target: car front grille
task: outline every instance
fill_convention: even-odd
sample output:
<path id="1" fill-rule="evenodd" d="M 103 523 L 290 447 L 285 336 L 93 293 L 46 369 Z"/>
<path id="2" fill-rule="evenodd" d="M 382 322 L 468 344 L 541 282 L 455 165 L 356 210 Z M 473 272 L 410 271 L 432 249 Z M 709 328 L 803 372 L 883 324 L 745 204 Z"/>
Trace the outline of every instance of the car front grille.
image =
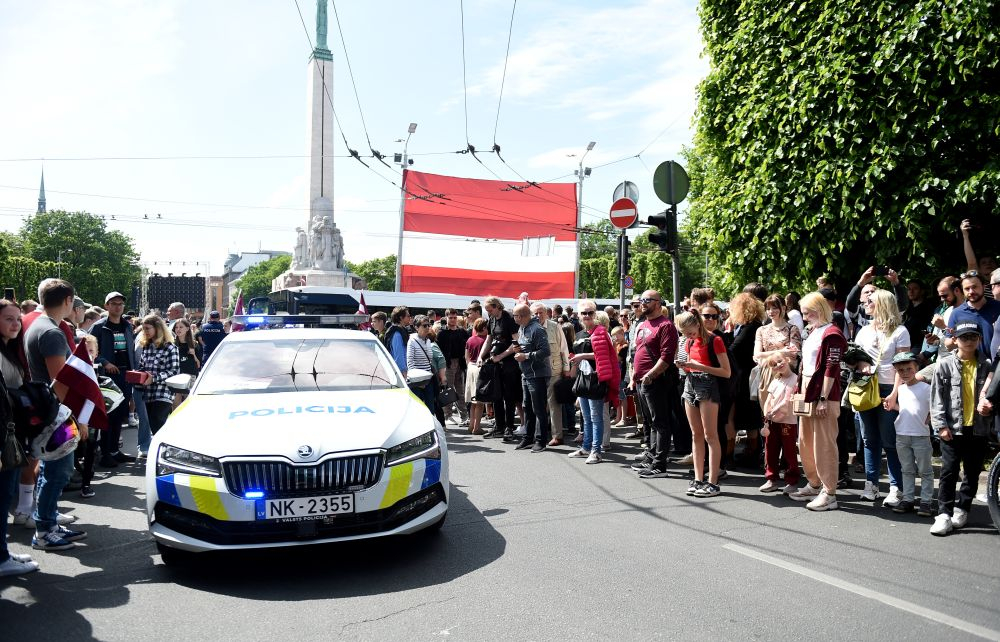
<path id="1" fill-rule="evenodd" d="M 304 465 L 294 465 L 285 461 L 223 461 L 223 471 L 229 492 L 242 498 L 248 491 L 263 491 L 268 498 L 291 497 L 315 494 L 335 493 L 366 488 L 375 484 L 381 478 L 384 461 L 383 453 L 374 453 L 329 459 L 318 464 Z"/>

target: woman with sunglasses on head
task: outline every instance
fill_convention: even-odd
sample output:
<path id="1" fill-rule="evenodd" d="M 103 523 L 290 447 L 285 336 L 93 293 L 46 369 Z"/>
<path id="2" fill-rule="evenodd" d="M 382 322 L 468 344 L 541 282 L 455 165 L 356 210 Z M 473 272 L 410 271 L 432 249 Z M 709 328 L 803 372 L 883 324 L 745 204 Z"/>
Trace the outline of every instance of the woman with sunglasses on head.
<path id="1" fill-rule="evenodd" d="M 724 380 L 730 377 L 731 369 L 724 342 L 720 337 L 708 331 L 700 312 L 694 309 L 680 315 L 677 319 L 677 327 L 684 337 L 684 350 L 686 357 L 679 355 L 675 364 L 687 372 L 683 397 L 685 411 L 692 433 L 694 475 L 687 492 L 688 496 L 711 497 L 720 494 L 719 475 L 722 451 L 717 428 L 720 399 L 720 379 Z M 705 480 L 706 441 L 708 446 L 708 481 Z"/>
<path id="2" fill-rule="evenodd" d="M 179 353 L 172 334 L 161 317 L 154 315 L 147 315 L 141 322 L 142 333 L 137 341 L 141 349 L 137 354 L 136 370 L 146 372 L 143 382 L 137 385 L 142 391 L 143 399 L 149 419 L 151 433 L 155 435 L 165 423 L 172 409 L 173 395 L 165 383 L 166 379 L 180 372 L 180 362 Z"/>
<path id="3" fill-rule="evenodd" d="M 430 338 L 430 332 L 433 320 L 424 315 L 417 315 L 414 319 L 415 334 L 410 335 L 407 345 L 406 353 L 407 371 L 415 368 L 429 372 L 433 375 L 426 385 L 414 391 L 425 404 L 432 414 L 436 414 L 435 410 L 436 402 L 436 383 L 438 376 L 435 372 L 432 342 Z"/>
<path id="4" fill-rule="evenodd" d="M 799 453 L 808 484 L 787 496 L 792 500 L 807 502 L 807 508 L 816 512 L 837 509 L 836 495 L 838 480 L 838 452 L 837 441 L 841 394 L 840 360 L 847 347 L 847 341 L 840 329 L 832 322 L 833 312 L 827 300 L 818 292 L 811 292 L 801 300 L 801 311 L 809 333 L 802 346 L 801 380 L 799 390 L 806 404 L 811 404 L 810 414 L 800 417 Z"/>
<path id="5" fill-rule="evenodd" d="M 731 302 L 729 308 L 733 326 L 729 348 L 735 362 L 733 369 L 737 377 L 733 402 L 733 408 L 730 412 L 731 419 L 727 426 L 727 438 L 735 448 L 736 431 L 746 430 L 747 446 L 741 457 L 743 465 L 756 470 L 761 468 L 761 446 L 759 434 L 763 424 L 763 418 L 760 405 L 750 397 L 749 375 L 754 365 L 754 347 L 756 335 L 765 318 L 764 303 L 750 292 L 744 292 L 735 296 Z"/>

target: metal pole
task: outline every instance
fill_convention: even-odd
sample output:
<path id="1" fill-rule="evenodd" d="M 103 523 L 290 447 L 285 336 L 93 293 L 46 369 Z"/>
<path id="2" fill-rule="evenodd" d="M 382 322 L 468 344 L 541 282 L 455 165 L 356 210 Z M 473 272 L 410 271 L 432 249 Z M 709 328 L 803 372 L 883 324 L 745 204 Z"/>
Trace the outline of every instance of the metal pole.
<path id="1" fill-rule="evenodd" d="M 576 217 L 576 228 L 579 230 L 582 226 L 582 204 L 584 175 L 583 168 L 583 158 L 581 158 L 578 173 L 578 199 Z M 574 291 L 574 298 L 579 298 L 580 264 L 580 242 L 581 244 L 580 232 L 577 231 L 577 241 L 575 249 Z"/>
<path id="2" fill-rule="evenodd" d="M 619 298 L 620 302 L 619 309 L 625 308 L 625 278 L 627 275 L 627 269 L 625 252 L 626 230 L 622 229 L 620 234 L 618 248 L 619 246 Z"/>
<path id="3" fill-rule="evenodd" d="M 680 314 L 681 308 L 680 280 L 679 276 L 680 268 L 680 249 L 679 242 L 675 241 L 676 246 L 671 253 L 672 273 L 672 285 L 674 301 L 674 311 L 675 317 Z M 676 222 L 677 210 L 676 204 L 670 206 L 671 215 Z"/>
<path id="4" fill-rule="evenodd" d="M 409 139 L 412 134 L 412 130 L 408 135 L 404 147 L 401 164 L 403 173 L 401 183 L 401 196 L 399 218 L 398 243 L 397 251 L 395 277 L 395 292 L 401 292 L 401 257 L 403 245 L 404 221 L 404 214 L 406 195 L 406 173 L 408 166 L 408 161 L 407 152 Z"/>

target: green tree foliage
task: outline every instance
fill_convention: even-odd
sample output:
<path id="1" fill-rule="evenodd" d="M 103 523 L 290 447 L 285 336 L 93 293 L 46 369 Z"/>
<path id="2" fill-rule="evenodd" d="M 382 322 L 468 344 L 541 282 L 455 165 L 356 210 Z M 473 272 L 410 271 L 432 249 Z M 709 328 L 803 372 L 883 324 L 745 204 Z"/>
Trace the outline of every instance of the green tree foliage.
<path id="1" fill-rule="evenodd" d="M 709 249 L 713 265 L 725 264 L 724 279 L 729 290 L 751 279 L 783 287 L 807 285 L 823 272 L 853 279 L 869 264 L 886 263 L 910 273 L 940 274 L 964 263 L 956 231 L 961 218 L 979 218 L 984 229 L 995 229 L 1000 187 L 1000 64 L 998 60 L 998 4 L 993 0 L 926 0 L 864 3 L 701 0 L 700 15 L 711 71 L 699 88 L 695 147 L 685 155 L 692 180 L 690 226 L 696 246 Z"/>
<path id="2" fill-rule="evenodd" d="M 250 267 L 236 282 L 236 287 L 231 289 L 231 309 L 240 290 L 243 294 L 244 302 L 248 302 L 250 298 L 269 294 L 272 290 L 272 280 L 289 269 L 292 257 L 288 255 L 279 255 Z"/>
<path id="3" fill-rule="evenodd" d="M 127 293 L 140 282 L 139 256 L 130 237 L 116 230 L 108 230 L 103 218 L 83 212 L 56 211 L 33 215 L 24 222 L 18 235 L 5 234 L 0 239 L 0 282 L 5 287 L 13 287 L 20 299 L 35 297 L 39 281 L 45 278 L 57 276 L 61 268 L 62 277 L 72 283 L 81 297 L 89 302 L 103 302 L 104 295 L 112 289 Z M 62 265 L 56 264 L 61 250 Z"/>
<path id="4" fill-rule="evenodd" d="M 367 289 L 377 291 L 395 291 L 396 254 L 391 254 L 385 257 L 372 259 L 360 263 L 344 262 L 349 270 L 366 281 Z"/>
<path id="5" fill-rule="evenodd" d="M 584 232 L 578 234 L 580 245 L 580 258 L 583 260 L 610 256 L 614 257 L 617 253 L 617 237 L 619 230 L 613 226 L 608 218 L 583 225 Z"/>

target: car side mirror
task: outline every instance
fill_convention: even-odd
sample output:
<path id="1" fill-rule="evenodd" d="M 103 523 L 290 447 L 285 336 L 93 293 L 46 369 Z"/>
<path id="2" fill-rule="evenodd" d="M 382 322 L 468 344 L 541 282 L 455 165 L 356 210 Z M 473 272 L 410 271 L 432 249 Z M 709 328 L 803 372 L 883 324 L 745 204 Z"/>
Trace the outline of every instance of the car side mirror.
<path id="1" fill-rule="evenodd" d="M 412 388 L 422 388 L 432 379 L 433 373 L 429 371 L 421 369 L 414 368 L 408 370 L 406 378 L 408 386 Z"/>
<path id="2" fill-rule="evenodd" d="M 165 382 L 168 388 L 176 392 L 186 393 L 192 388 L 195 378 L 189 374 L 177 374 L 166 379 Z"/>

